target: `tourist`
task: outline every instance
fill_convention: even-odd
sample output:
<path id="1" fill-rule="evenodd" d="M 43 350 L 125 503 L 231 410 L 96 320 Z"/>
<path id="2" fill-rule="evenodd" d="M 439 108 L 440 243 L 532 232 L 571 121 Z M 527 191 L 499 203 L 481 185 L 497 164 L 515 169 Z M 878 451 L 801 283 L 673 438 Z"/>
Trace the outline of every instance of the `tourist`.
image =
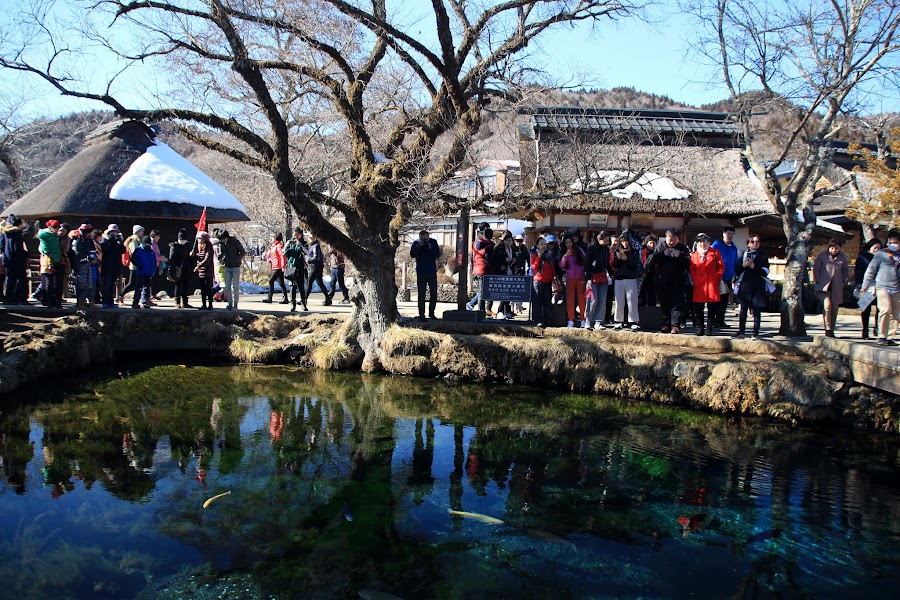
<path id="1" fill-rule="evenodd" d="M 865 273 L 864 279 L 860 292 L 865 293 L 874 282 L 877 305 L 879 313 L 878 334 L 878 344 L 884 346 L 897 346 L 895 339 L 900 321 L 900 230 L 891 230 L 887 236 L 887 247 L 875 253 Z"/>
<path id="2" fill-rule="evenodd" d="M 535 248 L 535 252 L 531 253 L 530 264 L 533 275 L 534 301 L 533 314 L 537 327 L 542 327 L 544 323 L 550 323 L 552 316 L 552 305 L 551 301 L 552 283 L 555 276 L 555 269 L 553 255 L 549 252 L 544 238 L 538 238 Z"/>
<path id="3" fill-rule="evenodd" d="M 692 299 L 698 324 L 696 335 L 701 336 L 706 334 L 704 315 L 705 307 L 708 307 L 709 319 L 709 333 L 711 334 L 714 327 L 718 304 L 720 297 L 720 284 L 725 267 L 722 257 L 717 250 L 711 248 L 709 235 L 700 232 L 696 237 L 696 251 L 690 255 L 690 275 L 694 285 Z"/>
<path id="4" fill-rule="evenodd" d="M 97 263 L 94 267 L 94 274 L 96 283 L 95 288 L 94 305 L 102 305 L 102 299 L 101 295 L 102 291 L 102 279 L 101 277 L 103 253 L 102 244 L 104 232 L 101 228 L 95 228 L 92 233 L 92 240 L 94 244 L 98 259 Z"/>
<path id="5" fill-rule="evenodd" d="M 62 289 L 64 266 L 61 261 L 59 232 L 62 228 L 58 220 L 51 219 L 46 222 L 46 228 L 38 231 L 37 236 L 39 243 L 41 282 L 43 289 L 43 297 L 42 304 L 49 308 L 62 308 Z"/>
<path id="6" fill-rule="evenodd" d="M 665 241 L 659 244 L 649 258 L 645 267 L 647 271 L 655 273 L 655 287 L 661 310 L 662 325 L 660 331 L 664 333 L 678 334 L 683 321 L 686 282 L 690 261 L 690 250 L 680 240 L 680 231 L 676 229 L 668 229 L 665 235 Z"/>
<path id="7" fill-rule="evenodd" d="M 73 268 L 76 278 L 76 309 L 81 310 L 91 308 L 95 300 L 97 282 L 95 276 L 95 271 L 99 262 L 99 256 L 93 238 L 93 227 L 89 224 L 82 224 L 79 228 L 73 242 Z"/>
<path id="8" fill-rule="evenodd" d="M 240 286 L 242 262 L 246 252 L 241 242 L 226 230 L 222 230 L 218 236 L 219 241 L 220 261 L 224 267 L 224 292 L 227 299 L 226 310 L 238 310 L 238 304 L 240 296 Z"/>
<path id="9" fill-rule="evenodd" d="M 116 287 L 119 280 L 122 266 L 122 256 L 126 253 L 121 233 L 117 224 L 109 224 L 102 237 L 101 244 L 102 253 L 101 258 L 101 300 L 103 308 L 117 308 Z"/>
<path id="10" fill-rule="evenodd" d="M 567 322 L 568 329 L 574 327 L 576 301 L 582 328 L 587 328 L 589 325 L 586 315 L 585 283 L 584 279 L 585 271 L 586 255 L 578 245 L 575 236 L 570 236 L 564 239 L 565 252 L 560 261 L 560 267 L 565 279 Z"/>
<path id="11" fill-rule="evenodd" d="M 758 235 L 751 235 L 748 241 L 748 247 L 743 253 L 736 268 L 737 284 L 735 293 L 741 305 L 739 317 L 739 328 L 736 338 L 741 338 L 745 337 L 748 312 L 752 312 L 753 322 L 752 339 L 758 339 L 760 334 L 761 316 L 761 310 L 767 305 L 767 278 L 769 271 L 769 264 L 767 256 L 760 248 L 760 239 Z"/>
<path id="12" fill-rule="evenodd" d="M 417 291 L 418 301 L 418 320 L 424 322 L 426 318 L 425 314 L 426 294 L 430 287 L 429 310 L 429 318 L 437 319 L 435 313 L 438 296 L 437 283 L 437 260 L 440 256 L 441 252 L 440 248 L 436 241 L 431 239 L 427 230 L 421 230 L 418 237 L 413 243 L 410 250 L 410 256 L 416 260 Z"/>
<path id="13" fill-rule="evenodd" d="M 610 250 L 610 261 L 609 272 L 610 276 L 608 289 L 607 292 L 607 304 L 604 322 L 611 324 L 613 321 L 613 306 L 615 290 L 615 271 L 613 267 L 614 253 L 613 255 L 612 249 L 618 244 L 618 235 L 611 233 L 607 244 Z"/>
<path id="14" fill-rule="evenodd" d="M 297 292 L 300 292 L 302 311 L 308 311 L 305 285 L 306 273 L 306 258 L 308 250 L 303 239 L 303 232 L 300 227 L 296 227 L 293 232 L 293 236 L 283 250 L 286 261 L 285 276 L 291 283 L 291 307 L 290 312 L 296 312 L 297 302 Z"/>
<path id="15" fill-rule="evenodd" d="M 125 295 L 135 291 L 137 280 L 136 274 L 137 270 L 134 264 L 130 259 L 130 257 L 140 245 L 143 237 L 144 227 L 140 225 L 134 225 L 132 235 L 125 239 L 124 244 L 126 252 L 123 256 L 123 264 L 128 267 L 128 279 L 118 298 L 118 303 L 123 305 Z"/>
<path id="16" fill-rule="evenodd" d="M 268 303 L 272 303 L 275 283 L 277 280 L 282 291 L 283 297 L 279 304 L 288 304 L 287 288 L 284 275 L 284 269 L 286 265 L 286 261 L 283 249 L 283 237 L 281 233 L 276 231 L 272 245 L 264 257 L 269 263 L 271 268 L 271 272 L 268 283 L 268 296 L 261 302 Z"/>
<path id="17" fill-rule="evenodd" d="M 63 267 L 56 273 L 59 280 L 59 290 L 60 298 L 68 298 L 69 286 L 72 272 L 71 263 L 72 239 L 68 236 L 71 232 L 71 227 L 66 223 L 61 223 L 58 235 L 60 250 L 60 261 Z"/>
<path id="18" fill-rule="evenodd" d="M 492 260 L 492 270 L 495 275 L 502 276 L 510 276 L 514 275 L 515 253 L 513 235 L 507 231 L 502 235 L 502 243 L 496 246 Z M 496 312 L 496 319 L 513 319 L 514 317 L 511 301 L 501 301 Z"/>
<path id="19" fill-rule="evenodd" d="M 24 240 L 24 233 L 28 226 L 20 217 L 11 214 L 0 228 L 0 252 L 2 252 L 2 264 L 6 270 L 5 289 L 0 289 L 3 293 L 3 300 L 6 305 L 12 305 L 27 304 L 27 265 L 28 253 Z"/>
<path id="20" fill-rule="evenodd" d="M 530 253 L 524 242 L 524 235 L 518 234 L 514 236 L 514 259 L 513 274 L 519 276 L 526 276 L 529 269 Z M 515 302 L 513 305 L 514 312 L 521 313 L 525 311 L 525 309 L 522 302 Z"/>
<path id="21" fill-rule="evenodd" d="M 151 247 L 156 258 L 156 269 L 150 281 L 150 305 L 154 307 L 156 301 L 160 300 L 158 293 L 162 286 L 162 280 L 161 275 L 164 270 L 167 257 L 161 253 L 159 246 L 159 242 L 161 238 L 160 230 L 154 229 L 150 231 L 151 243 Z"/>
<path id="22" fill-rule="evenodd" d="M 195 248 L 190 255 L 194 260 L 195 264 L 193 271 L 198 279 L 201 295 L 201 310 L 213 310 L 213 297 L 212 290 L 215 271 L 214 251 L 210 239 L 209 233 L 202 231 L 198 233 L 197 243 Z"/>
<path id="23" fill-rule="evenodd" d="M 712 247 L 721 255 L 725 270 L 722 276 L 722 286 L 720 286 L 720 300 L 716 308 L 715 321 L 712 326 L 718 328 L 726 328 L 730 327 L 725 320 L 731 293 L 733 281 L 738 260 L 738 250 L 733 241 L 735 230 L 733 226 L 728 225 L 724 227 L 721 240 L 714 241 Z"/>
<path id="24" fill-rule="evenodd" d="M 862 286 L 866 270 L 872 259 L 874 254 L 881 250 L 883 246 L 882 242 L 878 238 L 873 238 L 866 243 L 857 258 L 854 269 L 855 281 L 855 287 L 858 291 Z M 875 302 L 871 302 L 861 313 L 862 327 L 862 339 L 869 339 L 869 323 L 871 314 L 874 306 L 875 316 L 874 321 L 875 325 L 872 330 L 872 335 L 877 338 L 878 336 L 877 324 L 879 319 L 878 314 L 878 309 Z"/>
<path id="25" fill-rule="evenodd" d="M 655 307 L 657 303 L 657 299 L 655 283 L 655 272 L 656 266 L 651 264 L 652 271 L 645 269 L 644 279 L 640 288 L 639 301 L 639 306 L 650 306 Z M 658 240 L 657 236 L 651 233 L 644 237 L 641 245 L 642 249 L 642 263 L 646 265 L 658 245 Z"/>
<path id="26" fill-rule="evenodd" d="M 494 252 L 493 231 L 485 224 L 481 224 L 476 231 L 476 238 L 472 245 L 473 286 L 475 294 L 467 304 L 467 310 L 475 310 L 478 306 L 481 297 L 482 281 L 483 276 L 492 274 L 491 262 Z M 491 309 L 492 303 L 488 302 L 485 308 L 488 316 L 495 316 Z"/>
<path id="27" fill-rule="evenodd" d="M 344 255 L 333 248 L 329 249 L 329 259 L 331 280 L 329 294 L 333 299 L 339 286 L 342 293 L 343 297 L 341 304 L 349 304 L 349 298 L 348 289 L 345 283 L 346 260 Z"/>
<path id="28" fill-rule="evenodd" d="M 192 290 L 191 283 L 194 266 L 186 230 L 181 228 L 177 235 L 177 240 L 169 244 L 168 266 L 169 280 L 175 282 L 175 293 L 176 308 L 194 308 L 187 302 Z"/>
<path id="29" fill-rule="evenodd" d="M 640 260 L 640 249 L 632 246 L 632 239 L 628 236 L 621 236 L 612 251 L 613 257 L 613 266 L 615 273 L 615 328 L 617 332 L 630 323 L 630 330 L 639 332 L 638 292 L 638 280 L 642 275 L 644 270 Z M 625 321 L 626 301 L 629 321 Z"/>
<path id="30" fill-rule="evenodd" d="M 547 246 L 547 250 L 552 257 L 556 276 L 552 285 L 551 300 L 551 304 L 561 304 L 565 302 L 565 295 L 564 286 L 562 282 L 562 271 L 560 265 L 561 254 L 559 244 L 555 235 L 547 235 L 545 239 Z"/>
<path id="31" fill-rule="evenodd" d="M 840 306 L 844 299 L 844 285 L 849 276 L 849 261 L 846 255 L 842 250 L 842 241 L 834 237 L 829 243 L 827 250 L 822 251 L 816 256 L 813 267 L 814 287 L 816 296 L 823 301 L 824 307 L 823 317 L 826 337 L 835 337 L 834 331 Z"/>
<path id="32" fill-rule="evenodd" d="M 156 271 L 156 255 L 152 248 L 152 238 L 149 236 L 144 236 L 139 245 L 130 256 L 130 261 L 135 267 L 135 286 L 132 304 L 132 308 L 138 308 L 145 309 L 150 308 L 150 282 Z"/>
<path id="33" fill-rule="evenodd" d="M 608 244 L 610 236 L 606 231 L 599 231 L 588 249 L 585 262 L 586 277 L 589 281 L 590 289 L 590 294 L 586 294 L 587 302 L 585 319 L 589 327 L 593 326 L 594 330 L 605 330 L 604 324 L 606 308 L 606 302 L 610 279 L 609 273 L 610 251 Z"/>
<path id="34" fill-rule="evenodd" d="M 320 242 L 314 238 L 308 248 L 307 256 L 308 276 L 306 284 L 306 297 L 308 302 L 313 290 L 313 284 L 317 285 L 324 296 L 323 306 L 328 306 L 332 304 L 332 299 L 323 280 L 324 258 Z"/>

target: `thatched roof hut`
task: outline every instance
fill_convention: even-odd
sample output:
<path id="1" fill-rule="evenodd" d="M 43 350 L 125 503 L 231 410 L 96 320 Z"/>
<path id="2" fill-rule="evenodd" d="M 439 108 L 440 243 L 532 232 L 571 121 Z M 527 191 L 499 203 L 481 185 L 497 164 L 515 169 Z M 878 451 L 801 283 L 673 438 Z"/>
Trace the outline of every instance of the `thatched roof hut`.
<path id="1" fill-rule="evenodd" d="M 107 124 L 96 130 L 88 137 L 86 147 L 33 190 L 7 208 L 2 215 L 15 214 L 27 220 L 51 218 L 78 223 L 86 219 L 96 226 L 117 223 L 124 231 L 136 222 L 150 228 L 174 229 L 191 226 L 200 216 L 203 209 L 207 205 L 207 222 L 216 223 L 250 220 L 240 202 L 218 184 L 158 140 L 153 130 L 141 121 L 127 120 Z"/>

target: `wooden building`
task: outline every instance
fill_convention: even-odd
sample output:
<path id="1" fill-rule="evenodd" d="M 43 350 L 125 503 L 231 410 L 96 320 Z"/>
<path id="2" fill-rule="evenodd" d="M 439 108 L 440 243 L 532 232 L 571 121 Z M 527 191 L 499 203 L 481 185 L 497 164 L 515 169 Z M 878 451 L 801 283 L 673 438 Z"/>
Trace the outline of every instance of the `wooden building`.
<path id="1" fill-rule="evenodd" d="M 731 225 L 736 229 L 735 242 L 742 248 L 751 232 L 763 237 L 763 247 L 773 256 L 783 256 L 784 238 L 779 219 L 740 151 L 743 145 L 739 127 L 727 113 L 693 111 L 568 107 L 537 107 L 518 124 L 522 175 L 522 208 L 513 215 L 530 221 L 529 244 L 539 235 L 577 229 L 587 238 L 600 230 L 620 231 L 626 227 L 642 233 L 663 234 L 669 227 L 683 230 L 682 240 L 691 240 L 699 231 L 718 239 L 724 226 Z M 816 231 L 816 238 L 826 239 L 843 232 L 824 223 Z"/>

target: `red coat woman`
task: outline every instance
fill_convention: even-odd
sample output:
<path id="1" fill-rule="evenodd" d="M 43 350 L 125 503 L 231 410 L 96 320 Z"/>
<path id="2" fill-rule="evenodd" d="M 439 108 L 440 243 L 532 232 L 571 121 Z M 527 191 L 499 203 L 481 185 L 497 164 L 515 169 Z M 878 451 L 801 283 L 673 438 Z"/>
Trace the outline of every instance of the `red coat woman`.
<path id="1" fill-rule="evenodd" d="M 706 234 L 700 233 L 696 239 L 696 251 L 690 255 L 689 273 L 694 285 L 693 290 L 693 299 L 698 322 L 698 328 L 697 335 L 704 335 L 706 331 L 704 324 L 704 305 L 719 302 L 720 298 L 719 286 L 725 267 L 721 255 L 717 250 L 710 247 L 710 239 Z"/>
<path id="2" fill-rule="evenodd" d="M 720 298 L 719 282 L 725 269 L 724 262 L 719 252 L 712 248 L 708 248 L 705 252 L 701 252 L 698 244 L 698 250 L 690 255 L 690 275 L 694 284 L 693 293 L 693 301 L 697 303 L 718 302 Z"/>

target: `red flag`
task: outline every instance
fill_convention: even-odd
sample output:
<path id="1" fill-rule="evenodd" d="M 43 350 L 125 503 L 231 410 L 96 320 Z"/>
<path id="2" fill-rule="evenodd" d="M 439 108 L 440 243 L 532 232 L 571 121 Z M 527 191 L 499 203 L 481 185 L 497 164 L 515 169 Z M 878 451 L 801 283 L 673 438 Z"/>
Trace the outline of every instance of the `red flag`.
<path id="1" fill-rule="evenodd" d="M 207 220 L 206 207 L 204 207 L 199 222 L 194 225 L 199 231 L 207 231 Z"/>

